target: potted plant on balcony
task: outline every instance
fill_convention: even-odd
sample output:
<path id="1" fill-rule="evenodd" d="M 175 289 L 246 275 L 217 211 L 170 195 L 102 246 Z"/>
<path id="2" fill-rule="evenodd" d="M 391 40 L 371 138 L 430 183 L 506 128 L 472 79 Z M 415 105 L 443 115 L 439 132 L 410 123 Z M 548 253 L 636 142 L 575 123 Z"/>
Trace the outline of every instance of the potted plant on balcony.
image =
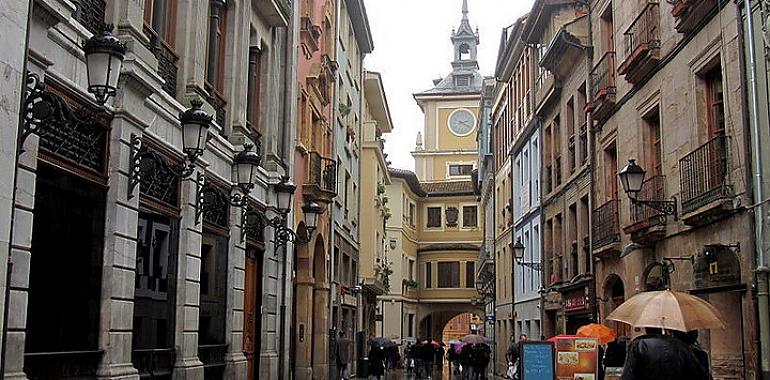
<path id="1" fill-rule="evenodd" d="M 408 279 L 404 279 L 403 281 L 403 285 L 408 289 L 417 289 L 418 285 L 418 282 L 415 280 Z"/>
<path id="2" fill-rule="evenodd" d="M 375 265 L 375 274 L 379 277 L 383 284 L 386 293 L 390 292 L 390 287 L 389 278 L 393 271 L 390 265 L 387 260 L 383 260 L 383 261 Z"/>

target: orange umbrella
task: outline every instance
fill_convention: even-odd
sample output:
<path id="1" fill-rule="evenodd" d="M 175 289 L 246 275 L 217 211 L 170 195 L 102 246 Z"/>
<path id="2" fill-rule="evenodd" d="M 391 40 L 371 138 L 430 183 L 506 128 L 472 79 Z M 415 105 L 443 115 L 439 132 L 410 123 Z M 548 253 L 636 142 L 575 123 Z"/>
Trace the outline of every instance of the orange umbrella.
<path id="1" fill-rule="evenodd" d="M 592 323 L 587 325 L 581 326 L 577 331 L 577 335 L 581 337 L 594 338 L 598 340 L 600 345 L 606 344 L 615 340 L 616 336 L 615 332 L 606 326 L 600 324 Z"/>

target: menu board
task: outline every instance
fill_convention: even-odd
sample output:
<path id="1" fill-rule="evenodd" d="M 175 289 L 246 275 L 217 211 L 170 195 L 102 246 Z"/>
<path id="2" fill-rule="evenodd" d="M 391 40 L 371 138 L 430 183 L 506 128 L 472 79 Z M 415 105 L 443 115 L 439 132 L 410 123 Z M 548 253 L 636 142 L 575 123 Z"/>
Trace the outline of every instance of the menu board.
<path id="1" fill-rule="evenodd" d="M 552 342 L 535 342 L 526 341 L 521 343 L 521 380 L 554 380 L 554 350 Z"/>
<path id="2" fill-rule="evenodd" d="M 598 358 L 598 341 L 593 338 L 576 338 L 557 338 L 555 342 L 556 354 L 556 380 L 597 380 Z"/>

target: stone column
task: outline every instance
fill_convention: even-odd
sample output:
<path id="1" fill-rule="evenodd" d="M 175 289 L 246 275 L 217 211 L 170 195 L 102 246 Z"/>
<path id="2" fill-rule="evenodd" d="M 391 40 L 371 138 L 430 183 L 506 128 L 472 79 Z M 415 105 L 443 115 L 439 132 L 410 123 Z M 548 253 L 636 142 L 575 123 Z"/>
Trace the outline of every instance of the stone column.
<path id="1" fill-rule="evenodd" d="M 295 370 L 296 379 L 301 380 L 313 380 L 313 370 L 311 360 L 311 351 L 313 348 L 313 315 L 314 295 L 312 279 L 308 278 L 305 273 L 305 276 L 297 278 L 295 297 L 296 316 L 296 320 L 294 324 L 295 334 L 294 350 L 295 360 Z"/>
<path id="2" fill-rule="evenodd" d="M 23 86 L 25 82 L 24 63 L 26 56 L 24 52 L 27 29 L 27 16 L 30 11 L 28 1 L 15 1 L 4 5 L 4 10 L 0 15 L 0 27 L 3 37 L 0 41 L 0 72 L 5 73 L 0 79 L 0 98 L 5 99 L 4 106 L 0 108 L 0 154 L 0 318 L 4 320 L 12 314 L 19 314 L 12 319 L 25 324 L 26 302 L 26 290 L 16 303 L 17 307 L 9 310 L 9 315 L 4 315 L 5 303 L 21 296 L 16 291 L 12 291 L 11 300 L 6 300 L 8 263 L 8 254 L 14 255 L 10 248 L 12 239 L 11 222 L 15 207 L 23 207 L 29 210 L 34 208 L 34 172 L 17 168 L 17 135 L 21 128 L 19 121 L 20 107 Z M 21 330 L 8 331 L 7 341 L 3 341 L 0 335 L 0 346 L 6 350 L 4 354 L 6 359 L 5 376 L 0 376 L 9 379 L 23 379 L 27 377 L 22 373 L 23 360 L 24 334 L 23 325 Z M 14 270 L 22 270 L 26 275 L 11 282 L 11 286 L 19 286 L 26 289 L 29 270 L 29 247 L 19 252 L 19 257 L 14 264 Z M 17 182 L 23 174 L 25 184 L 22 188 Z M 30 152 L 28 156 L 35 157 L 36 153 Z M 29 224 L 29 235 L 31 240 L 31 224 Z M 22 190 L 31 187 L 32 192 Z"/>
<path id="3" fill-rule="evenodd" d="M 182 216 L 180 220 L 180 242 L 177 260 L 176 304 L 175 309 L 175 358 L 173 380 L 203 380 L 203 365 L 198 356 L 200 297 L 201 252 L 202 244 L 202 220 L 196 225 L 195 216 L 196 212 L 195 207 L 197 188 L 195 180 L 197 172 L 190 179 L 181 182 L 181 192 Z"/>
<path id="4" fill-rule="evenodd" d="M 226 367 L 224 373 L 224 379 L 230 379 L 237 380 L 246 378 L 247 366 L 246 358 L 243 352 L 244 301 L 245 277 L 245 244 L 240 240 L 241 207 L 230 207 L 230 235 L 228 244 L 227 277 L 227 292 L 226 311 L 228 316 L 225 323 L 225 340 L 228 346 L 225 358 Z"/>
<path id="5" fill-rule="evenodd" d="M 105 208 L 105 229 L 99 336 L 99 348 L 105 352 L 96 375 L 101 379 L 138 379 L 138 372 L 133 366 L 131 360 L 136 261 L 138 218 L 138 187 L 135 191 L 132 199 L 128 200 L 128 164 L 130 160 L 130 143 L 131 133 L 141 135 L 142 127 L 136 124 L 135 119 L 122 112 L 117 112 L 113 120 L 111 130 L 109 159 L 109 186 Z"/>
<path id="6" fill-rule="evenodd" d="M 314 287 L 313 306 L 313 364 L 313 378 L 319 380 L 327 379 L 329 364 L 328 356 L 329 346 L 329 317 L 330 287 L 328 283 L 323 283 Z"/>

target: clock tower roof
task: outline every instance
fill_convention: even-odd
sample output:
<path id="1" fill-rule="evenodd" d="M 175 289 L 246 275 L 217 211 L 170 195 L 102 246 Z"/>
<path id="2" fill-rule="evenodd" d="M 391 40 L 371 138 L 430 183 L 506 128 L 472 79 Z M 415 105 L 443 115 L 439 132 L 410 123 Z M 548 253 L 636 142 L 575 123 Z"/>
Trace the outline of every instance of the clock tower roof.
<path id="1" fill-rule="evenodd" d="M 483 78 L 479 71 L 479 67 L 477 59 L 477 48 L 480 42 L 478 29 L 474 30 L 471 25 L 468 16 L 468 0 L 463 0 L 462 5 L 462 16 L 460 24 L 458 28 L 453 30 L 450 39 L 452 43 L 454 52 L 454 58 L 451 64 L 453 69 L 449 75 L 439 80 L 432 89 L 416 94 L 416 97 L 422 95 L 455 94 L 469 94 L 480 93 L 483 80 Z"/>

